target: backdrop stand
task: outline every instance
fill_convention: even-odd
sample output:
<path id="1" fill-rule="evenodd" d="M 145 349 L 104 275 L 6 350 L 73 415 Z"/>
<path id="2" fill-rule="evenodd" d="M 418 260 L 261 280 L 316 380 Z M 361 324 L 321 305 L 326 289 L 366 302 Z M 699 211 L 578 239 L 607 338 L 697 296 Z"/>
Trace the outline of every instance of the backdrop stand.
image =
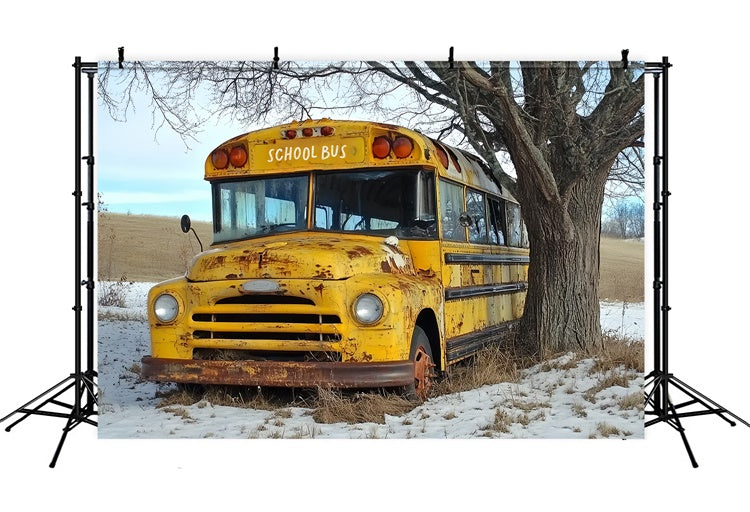
<path id="1" fill-rule="evenodd" d="M 53 386 L 0 420 L 2 422 L 17 414 L 22 415 L 5 429 L 8 433 L 14 426 L 33 415 L 63 418 L 67 421 L 49 467 L 55 467 L 57 459 L 69 432 L 82 423 L 97 426 L 97 422 L 91 419 L 97 412 L 98 387 L 96 383 L 97 373 L 94 368 L 94 313 L 95 309 L 94 294 L 94 213 L 95 207 L 94 194 L 94 77 L 97 71 L 97 62 L 81 62 L 81 57 L 76 57 L 73 66 L 75 70 L 75 188 L 73 194 L 75 202 L 75 307 L 74 372 Z M 88 155 L 81 157 L 81 73 L 86 73 L 88 77 Z M 82 253 L 81 210 L 85 206 L 88 212 L 87 227 L 87 280 L 81 280 Z M 87 292 L 86 356 L 86 369 L 82 370 L 82 339 L 81 316 L 83 308 L 81 302 L 81 289 L 85 285 Z M 86 159 L 88 176 L 87 202 L 81 203 L 81 161 Z M 73 389 L 74 399 L 72 404 L 59 400 L 62 394 Z M 47 410 L 51 406 L 56 408 L 52 410 Z"/>
<path id="2" fill-rule="evenodd" d="M 671 65 L 667 57 L 663 57 L 662 62 L 646 63 L 646 72 L 654 75 L 654 198 L 654 369 L 645 377 L 645 414 L 656 416 L 645 423 L 646 428 L 663 421 L 679 432 L 693 467 L 698 466 L 679 418 L 713 414 L 717 415 L 732 426 L 737 425 L 727 415 L 750 427 L 749 423 L 669 373 L 668 360 L 668 313 L 671 309 L 668 304 L 668 199 L 671 194 L 668 189 L 668 69 Z M 674 403 L 670 395 L 670 386 L 687 396 L 687 401 Z M 679 410 L 691 406 L 698 406 L 697 410 Z"/>

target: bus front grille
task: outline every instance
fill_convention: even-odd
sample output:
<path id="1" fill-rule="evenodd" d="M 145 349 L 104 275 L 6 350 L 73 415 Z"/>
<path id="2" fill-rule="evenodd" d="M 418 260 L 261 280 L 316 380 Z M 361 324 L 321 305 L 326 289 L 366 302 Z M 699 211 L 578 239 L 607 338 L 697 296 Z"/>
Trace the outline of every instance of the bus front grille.
<path id="1" fill-rule="evenodd" d="M 313 301 L 307 298 L 278 295 L 242 295 L 220 299 L 212 305 L 195 307 L 191 317 L 193 329 L 193 339 L 252 340 L 285 341 L 336 342 L 341 340 L 340 329 L 341 319 L 337 311 L 318 307 Z"/>

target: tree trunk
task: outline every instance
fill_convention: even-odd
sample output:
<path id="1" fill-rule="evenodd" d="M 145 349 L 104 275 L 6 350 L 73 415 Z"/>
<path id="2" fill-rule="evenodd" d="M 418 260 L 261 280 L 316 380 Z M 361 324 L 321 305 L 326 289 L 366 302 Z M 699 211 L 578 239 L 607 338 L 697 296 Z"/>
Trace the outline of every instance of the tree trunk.
<path id="1" fill-rule="evenodd" d="M 607 172 L 595 172 L 577 179 L 561 202 L 543 200 L 537 188 L 525 184 L 520 172 L 522 210 L 529 234 L 530 248 L 529 286 L 518 341 L 523 352 L 544 357 L 576 347 L 585 350 L 601 342 L 600 309 L 598 294 L 599 276 L 599 246 L 602 203 Z M 534 205 L 527 208 L 523 204 Z"/>

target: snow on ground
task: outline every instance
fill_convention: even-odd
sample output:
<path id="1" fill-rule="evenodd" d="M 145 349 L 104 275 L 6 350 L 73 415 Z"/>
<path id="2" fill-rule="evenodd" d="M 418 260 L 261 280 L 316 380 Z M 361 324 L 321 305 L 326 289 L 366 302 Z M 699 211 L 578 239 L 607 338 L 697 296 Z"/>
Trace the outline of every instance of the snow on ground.
<path id="1" fill-rule="evenodd" d="M 104 438 L 466 438 L 486 437 L 507 438 L 642 438 L 644 429 L 642 406 L 643 375 L 628 372 L 627 387 L 613 385 L 594 392 L 610 374 L 591 370 L 595 363 L 593 359 L 576 360 L 569 354 L 526 370 L 519 381 L 484 386 L 474 390 L 433 398 L 401 416 L 386 416 L 385 423 L 325 424 L 314 422 L 311 408 L 293 407 L 271 411 L 215 405 L 203 400 L 193 405 L 158 408 L 157 392 L 172 389 L 173 385 L 144 382 L 139 379 L 140 359 L 150 353 L 148 325 L 145 310 L 146 294 L 151 284 L 135 283 L 125 287 L 125 307 L 100 307 L 98 328 L 99 380 L 99 437 Z M 644 339 L 644 304 L 602 303 L 601 315 L 603 329 L 635 340 Z"/>

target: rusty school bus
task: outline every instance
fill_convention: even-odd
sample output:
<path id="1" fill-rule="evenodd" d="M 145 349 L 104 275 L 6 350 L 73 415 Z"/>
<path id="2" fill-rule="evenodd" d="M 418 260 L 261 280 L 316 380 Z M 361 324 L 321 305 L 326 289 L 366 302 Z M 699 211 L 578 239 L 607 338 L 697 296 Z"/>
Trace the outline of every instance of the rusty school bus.
<path id="1" fill-rule="evenodd" d="M 433 375 L 513 330 L 523 312 L 528 268 L 528 245 L 517 202 L 489 178 L 484 165 L 475 157 L 407 129 L 380 123 L 325 120 L 293 123 L 244 134 L 221 144 L 205 161 L 205 177 L 212 187 L 214 240 L 211 249 L 196 256 L 183 277 L 157 284 L 148 295 L 152 355 L 143 359 L 143 376 L 150 380 L 189 383 L 299 387 L 405 387 L 411 395 L 426 398 Z"/>

